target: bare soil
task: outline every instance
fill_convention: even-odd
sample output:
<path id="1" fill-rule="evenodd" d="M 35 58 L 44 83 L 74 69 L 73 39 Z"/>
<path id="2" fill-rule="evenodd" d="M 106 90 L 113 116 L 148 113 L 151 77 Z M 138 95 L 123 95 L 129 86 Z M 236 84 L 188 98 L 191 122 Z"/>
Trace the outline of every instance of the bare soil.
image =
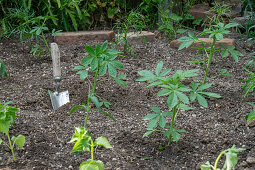
<path id="1" fill-rule="evenodd" d="M 155 96 L 159 89 L 155 88 L 146 88 L 147 83 L 134 81 L 138 78 L 138 71 L 146 69 L 153 70 L 157 63 L 162 60 L 165 68 L 172 68 L 172 73 L 180 69 L 187 70 L 201 67 L 184 62 L 196 56 L 196 51 L 181 51 L 171 48 L 168 41 L 158 37 L 155 42 L 134 46 L 137 55 L 120 58 L 126 67 L 119 72 L 127 74 L 126 80 L 128 87 L 120 86 L 111 81 L 101 84 L 97 89 L 97 94 L 111 102 L 110 109 L 103 108 L 112 114 L 117 120 L 116 122 L 101 114 L 92 112 L 89 116 L 88 127 L 94 137 L 105 136 L 113 147 L 112 151 L 100 147 L 96 149 L 95 159 L 103 161 L 106 169 L 131 170 L 138 169 L 142 170 L 149 169 L 190 170 L 197 169 L 208 160 L 213 163 L 221 151 L 234 145 L 247 149 L 238 155 L 239 161 L 237 170 L 250 170 L 255 169 L 255 163 L 250 160 L 255 158 L 255 129 L 246 125 L 245 115 L 253 109 L 242 96 L 241 88 L 244 84 L 241 81 L 247 78 L 242 67 L 249 61 L 249 57 L 255 55 L 255 50 L 253 46 L 247 45 L 245 36 L 235 35 L 237 49 L 241 51 L 244 55 L 237 64 L 231 57 L 224 59 L 219 58 L 213 60 L 210 71 L 208 76 L 214 76 L 216 68 L 225 68 L 234 75 L 230 77 L 218 77 L 209 82 L 214 86 L 208 90 L 219 94 L 223 97 L 219 99 L 208 99 L 209 108 L 202 108 L 196 102 L 190 105 L 196 109 L 190 111 L 182 112 L 178 115 L 176 123 L 179 127 L 188 130 L 182 134 L 180 141 L 161 151 L 158 146 L 167 144 L 167 138 L 157 132 L 146 138 L 141 138 L 146 131 L 147 122 L 141 118 L 150 113 L 150 105 L 158 106 L 163 110 L 167 110 L 166 98 Z M 9 79 L 4 78 L 0 79 L 0 102 L 15 101 L 12 105 L 20 109 L 19 116 L 10 131 L 11 135 L 22 134 L 26 136 L 26 143 L 24 149 L 15 149 L 17 161 L 13 162 L 9 149 L 5 145 L 0 145 L 0 168 L 21 169 L 78 169 L 80 163 L 88 159 L 90 155 L 87 151 L 82 155 L 70 154 L 73 144 L 68 143 L 72 136 L 75 126 L 83 126 L 85 115 L 84 111 L 77 112 L 72 115 L 68 114 L 72 107 L 79 104 L 86 103 L 88 87 L 86 81 L 82 81 L 72 68 L 80 63 L 81 59 L 88 55 L 85 51 L 85 45 L 94 45 L 98 42 L 86 42 L 77 45 L 59 46 L 61 53 L 62 74 L 64 78 L 61 83 L 60 91 L 68 90 L 70 94 L 70 102 L 56 111 L 52 109 L 48 90 L 54 91 L 55 86 L 53 80 L 51 59 L 46 56 L 38 58 L 29 54 L 29 46 L 17 40 L 3 39 L 0 43 L 0 58 L 8 65 Z M 254 102 L 255 98 L 251 96 L 247 101 Z M 196 79 L 202 79 L 203 73 L 201 69 L 201 76 Z M 0 137 L 5 139 L 1 133 Z"/>

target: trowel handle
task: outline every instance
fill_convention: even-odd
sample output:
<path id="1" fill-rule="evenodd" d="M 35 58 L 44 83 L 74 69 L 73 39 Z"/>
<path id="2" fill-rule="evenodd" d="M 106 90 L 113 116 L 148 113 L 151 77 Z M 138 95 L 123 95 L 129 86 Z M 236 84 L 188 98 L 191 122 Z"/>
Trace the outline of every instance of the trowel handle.
<path id="1" fill-rule="evenodd" d="M 60 54 L 58 46 L 56 43 L 51 43 L 51 51 L 53 66 L 53 74 L 54 78 L 59 77 L 61 77 L 61 73 L 60 58 Z"/>

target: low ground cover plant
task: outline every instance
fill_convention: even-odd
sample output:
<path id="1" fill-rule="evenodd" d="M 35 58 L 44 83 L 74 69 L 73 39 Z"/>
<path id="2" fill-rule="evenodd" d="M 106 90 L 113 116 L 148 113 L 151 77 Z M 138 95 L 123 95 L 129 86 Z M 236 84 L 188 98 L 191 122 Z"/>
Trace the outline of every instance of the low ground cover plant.
<path id="1" fill-rule="evenodd" d="M 211 162 L 207 161 L 204 165 L 201 165 L 201 170 L 221 170 L 218 168 L 217 167 L 220 159 L 224 154 L 226 158 L 225 161 L 224 165 L 222 169 L 223 170 L 234 170 L 236 165 L 238 162 L 238 155 L 237 157 L 238 152 L 244 151 L 246 149 L 240 148 L 236 148 L 236 147 L 234 144 L 232 147 L 221 152 L 218 156 L 215 162 L 214 166 L 209 163 Z"/>
<path id="2" fill-rule="evenodd" d="M 150 84 L 146 87 L 159 87 L 162 89 L 157 94 L 157 96 L 167 96 L 167 105 L 169 110 L 163 113 L 158 107 L 152 106 L 151 109 L 154 113 L 148 115 L 143 118 L 143 120 L 149 120 L 147 127 L 147 132 L 142 136 L 145 137 L 149 136 L 152 132 L 160 132 L 168 138 L 168 147 L 171 143 L 173 141 L 177 142 L 180 138 L 180 134 L 186 131 L 183 129 L 179 129 L 175 123 L 177 115 L 181 110 L 186 111 L 193 109 L 194 108 L 189 107 L 190 102 L 197 100 L 200 105 L 204 107 L 208 107 L 208 103 L 205 96 L 209 97 L 220 98 L 219 94 L 204 91 L 213 85 L 206 83 L 202 85 L 193 81 L 190 84 L 191 87 L 183 84 L 183 81 L 188 78 L 191 78 L 198 75 L 197 73 L 200 69 L 186 70 L 179 70 L 171 75 L 167 75 L 171 72 L 170 68 L 163 70 L 163 62 L 161 61 L 156 65 L 155 73 L 151 71 L 147 70 L 143 70 L 138 72 L 141 77 L 135 81 L 146 81 Z M 171 116 L 171 120 L 168 124 L 165 117 Z"/>
<path id="3" fill-rule="evenodd" d="M 9 133 L 10 127 L 14 124 L 16 117 L 16 111 L 20 110 L 14 107 L 8 106 L 7 105 L 11 103 L 9 102 L 5 103 L 0 103 L 0 132 L 6 136 L 8 141 L 9 142 L 5 142 L 3 137 L 0 138 L 0 144 L 3 144 L 7 146 L 11 151 L 14 162 L 15 160 L 14 147 L 16 144 L 19 148 L 23 148 L 23 147 L 25 143 L 25 136 L 21 135 L 16 136 L 18 137 L 13 136 L 10 139 L 10 135 Z"/>
<path id="4" fill-rule="evenodd" d="M 193 64 L 197 64 L 201 65 L 204 70 L 204 78 L 202 82 L 202 84 L 204 84 L 211 79 L 212 79 L 218 76 L 224 75 L 228 76 L 230 75 L 227 71 L 227 70 L 223 68 L 219 68 L 217 71 L 217 75 L 213 77 L 209 78 L 208 77 L 208 71 L 210 67 L 211 62 L 216 52 L 220 52 L 222 58 L 226 58 L 229 55 L 231 55 L 235 62 L 238 62 L 238 58 L 239 56 L 243 56 L 239 51 L 235 50 L 235 46 L 230 46 L 226 47 L 226 46 L 220 44 L 219 48 L 216 46 L 216 42 L 219 41 L 223 40 L 224 35 L 229 34 L 230 34 L 229 28 L 235 27 L 239 24 L 235 23 L 230 23 L 225 25 L 225 24 L 220 22 L 218 24 L 206 29 L 202 32 L 197 35 L 194 35 L 194 34 L 190 32 L 188 33 L 188 37 L 182 37 L 177 40 L 179 41 L 183 41 L 183 43 L 179 46 L 179 50 L 181 50 L 185 48 L 189 48 L 195 41 L 199 41 L 203 44 L 201 46 L 193 47 L 194 48 L 202 51 L 202 56 L 206 56 L 202 60 L 195 58 L 191 61 L 186 61 Z M 203 36 L 205 35 L 209 36 L 210 39 L 212 39 L 212 42 L 206 42 L 198 38 L 201 36 Z"/>
<path id="5" fill-rule="evenodd" d="M 83 58 L 81 62 L 81 66 L 77 66 L 73 69 L 80 70 L 76 73 L 80 75 L 80 79 L 83 80 L 87 79 L 88 85 L 88 95 L 87 104 L 78 105 L 72 108 L 69 114 L 73 114 L 77 109 L 81 108 L 85 110 L 86 115 L 83 127 L 75 127 L 75 133 L 72 138 L 70 142 L 76 142 L 73 148 L 72 152 L 80 151 L 82 152 L 86 150 L 91 152 L 91 159 L 84 162 L 80 165 L 80 169 L 92 168 L 95 169 L 103 169 L 104 165 L 101 161 L 94 161 L 93 156 L 93 148 L 96 146 L 101 145 L 108 149 L 112 148 L 111 146 L 105 137 L 101 137 L 97 138 L 94 142 L 89 132 L 86 128 L 89 113 L 92 111 L 97 111 L 109 117 L 116 122 L 116 119 L 110 114 L 102 110 L 101 108 L 103 105 L 109 109 L 110 103 L 106 100 L 96 94 L 96 88 L 98 84 L 105 81 L 114 80 L 117 84 L 127 86 L 126 82 L 123 80 L 127 76 L 123 74 L 119 75 L 117 73 L 117 69 L 121 69 L 124 67 L 122 63 L 115 59 L 122 54 L 118 51 L 113 49 L 107 49 L 108 45 L 107 40 L 103 44 L 99 44 L 94 48 L 90 46 L 84 47 L 90 56 Z M 108 71 L 109 78 L 105 78 L 99 79 L 99 77 L 105 76 Z M 93 107 L 92 103 L 94 104 L 95 108 Z"/>

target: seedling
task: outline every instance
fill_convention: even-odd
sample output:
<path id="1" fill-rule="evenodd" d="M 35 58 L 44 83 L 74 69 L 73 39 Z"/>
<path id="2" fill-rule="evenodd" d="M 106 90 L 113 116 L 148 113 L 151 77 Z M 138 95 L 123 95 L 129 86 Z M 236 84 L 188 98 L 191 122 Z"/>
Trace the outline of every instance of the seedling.
<path id="1" fill-rule="evenodd" d="M 101 106 L 104 105 L 108 108 L 110 104 L 107 100 L 100 97 L 96 94 L 96 86 L 100 83 L 105 81 L 114 80 L 117 84 L 127 86 L 125 81 L 122 80 L 126 78 L 126 74 L 117 75 L 117 69 L 121 69 L 123 68 L 123 64 L 119 61 L 115 60 L 118 56 L 121 56 L 119 51 L 112 49 L 107 49 L 108 43 L 106 40 L 102 45 L 96 45 L 95 49 L 94 49 L 90 46 L 86 46 L 86 50 L 90 55 L 90 56 L 83 58 L 81 62 L 81 66 L 77 66 L 73 69 L 78 70 L 82 70 L 76 73 L 80 75 L 80 79 L 83 80 L 87 79 L 89 88 L 88 91 L 88 95 L 87 104 L 78 105 L 73 108 L 70 112 L 71 114 L 79 108 L 84 108 L 87 114 L 86 115 L 84 127 L 86 128 L 86 125 L 88 117 L 89 112 L 94 110 L 104 114 L 109 117 L 115 121 L 114 117 L 110 115 L 110 114 L 106 112 L 101 110 Z M 99 80 L 98 78 L 104 76 L 107 72 L 107 70 L 110 78 L 102 79 Z M 92 101 L 96 107 L 96 109 L 92 108 L 91 103 Z M 90 77 L 93 77 L 93 83 L 90 78 Z"/>
<path id="2" fill-rule="evenodd" d="M 17 137 L 13 136 L 11 139 L 9 133 L 10 126 L 14 123 L 16 116 L 15 112 L 19 110 L 20 109 L 14 108 L 16 107 L 7 106 L 10 102 L 6 103 L 0 103 L 0 132 L 2 132 L 8 139 L 9 144 L 6 142 L 1 138 L 0 139 L 0 144 L 2 144 L 2 143 L 8 147 L 11 150 L 13 159 L 15 162 L 14 145 L 15 143 L 19 148 L 23 148 L 23 147 L 25 143 L 25 137 L 22 135 L 18 135 Z"/>
<path id="3" fill-rule="evenodd" d="M 152 132 L 161 132 L 164 136 L 168 137 L 168 147 L 171 143 L 171 141 L 177 142 L 180 138 L 180 134 L 186 131 L 183 129 L 179 129 L 178 126 L 174 126 L 174 123 L 179 112 L 181 110 L 187 111 L 194 108 L 189 107 L 190 102 L 197 100 L 200 105 L 204 107 L 208 107 L 208 104 L 204 96 L 219 98 L 221 96 L 217 94 L 203 91 L 211 86 L 211 84 L 201 84 L 194 82 L 191 83 L 191 88 L 183 84 L 183 80 L 196 76 L 199 69 L 187 70 L 188 71 L 179 70 L 172 75 L 166 76 L 170 73 L 171 69 L 162 70 L 163 66 L 163 62 L 161 60 L 157 65 L 155 71 L 155 75 L 152 71 L 146 70 L 139 71 L 138 73 L 141 77 L 136 80 L 139 81 L 146 81 L 150 84 L 146 87 L 150 87 L 157 86 L 163 89 L 157 93 L 157 96 L 167 96 L 167 103 L 169 111 L 162 112 L 158 107 L 152 106 L 151 109 L 154 113 L 148 115 L 143 118 L 143 120 L 149 120 L 147 127 L 147 132 L 142 136 L 145 137 L 149 136 Z M 171 116 L 171 122 L 167 123 L 165 116 Z"/>
<path id="4" fill-rule="evenodd" d="M 72 150 L 72 152 L 82 152 L 87 151 L 91 153 L 91 159 L 89 159 L 86 161 L 81 163 L 79 169 L 82 170 L 86 170 L 90 169 L 94 170 L 104 170 L 104 165 L 102 161 L 98 160 L 94 160 L 94 147 L 101 146 L 99 145 L 103 146 L 108 149 L 112 149 L 112 147 L 106 138 L 102 136 L 97 138 L 94 142 L 93 140 L 88 130 L 87 130 L 83 127 L 75 127 L 75 133 L 69 143 L 71 143 L 75 142 L 75 144 Z"/>
<path id="5" fill-rule="evenodd" d="M 220 158 L 224 155 L 226 156 L 226 159 L 223 167 L 222 170 L 234 170 L 236 165 L 238 161 L 238 158 L 237 153 L 246 150 L 243 148 L 236 148 L 234 144 L 232 147 L 221 152 L 217 158 L 215 162 L 214 166 L 210 164 L 210 162 L 208 161 L 203 165 L 200 166 L 201 170 L 219 170 L 221 169 L 217 168 Z"/>
<path id="6" fill-rule="evenodd" d="M 238 62 L 238 57 L 240 56 L 244 56 L 238 51 L 234 50 L 235 48 L 234 46 L 230 46 L 226 47 L 222 45 L 218 47 L 216 47 L 216 42 L 219 41 L 223 40 L 224 35 L 230 33 L 229 28 L 235 27 L 239 24 L 235 23 L 230 23 L 226 25 L 222 23 L 218 23 L 218 24 L 206 29 L 201 33 L 195 36 L 194 34 L 190 32 L 188 33 L 188 37 L 182 37 L 177 40 L 180 41 L 185 41 L 179 46 L 179 50 L 181 50 L 185 48 L 189 48 L 195 41 L 198 41 L 202 42 L 202 46 L 194 47 L 193 48 L 197 49 L 202 51 L 206 57 L 205 60 L 199 61 L 201 60 L 196 59 L 193 61 L 188 61 L 188 62 L 201 65 L 204 69 L 204 78 L 202 84 L 204 84 L 211 79 L 212 79 L 218 76 L 225 75 L 229 76 L 230 74 L 224 69 L 218 70 L 218 74 L 212 78 L 208 78 L 208 70 L 209 70 L 212 59 L 215 55 L 215 52 L 220 52 L 222 58 L 225 58 L 230 54 L 235 61 Z M 209 35 L 209 38 L 212 39 L 212 42 L 206 42 L 198 38 L 199 37 L 204 35 Z"/>

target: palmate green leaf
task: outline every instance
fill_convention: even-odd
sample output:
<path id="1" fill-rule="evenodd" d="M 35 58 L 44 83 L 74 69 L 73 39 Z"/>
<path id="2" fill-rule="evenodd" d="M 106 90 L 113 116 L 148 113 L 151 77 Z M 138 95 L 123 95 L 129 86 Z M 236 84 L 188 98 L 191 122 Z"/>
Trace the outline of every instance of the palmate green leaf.
<path id="1" fill-rule="evenodd" d="M 158 77 L 163 67 L 163 61 L 160 61 L 157 65 L 155 71 L 155 72 Z"/>
<path id="2" fill-rule="evenodd" d="M 151 110 L 159 114 L 161 113 L 161 111 L 158 107 L 152 106 L 151 105 Z"/>
<path id="3" fill-rule="evenodd" d="M 95 140 L 95 145 L 98 145 L 103 146 L 108 149 L 112 149 L 113 148 L 110 144 L 108 140 L 103 136 L 99 137 Z"/>
<path id="4" fill-rule="evenodd" d="M 167 100 L 168 106 L 170 109 L 177 105 L 178 104 L 178 100 L 177 96 L 174 92 L 170 94 Z"/>
<path id="5" fill-rule="evenodd" d="M 182 78 L 184 78 L 193 77 L 198 75 L 198 73 L 197 72 L 201 69 L 194 69 L 190 70 L 187 70 L 182 73 Z"/>
<path id="6" fill-rule="evenodd" d="M 202 95 L 198 94 L 196 96 L 199 104 L 204 107 L 207 108 L 208 108 L 208 104 L 206 100 Z"/>
<path id="7" fill-rule="evenodd" d="M 101 52 L 105 51 L 107 49 L 108 45 L 108 41 L 107 40 L 103 42 L 101 46 Z"/>
<path id="8" fill-rule="evenodd" d="M 143 77 L 138 78 L 138 79 L 135 80 L 137 81 L 147 81 L 155 79 L 155 75 L 153 74 L 154 73 L 148 70 L 141 70 L 143 71 L 139 71 L 138 74 Z"/>
<path id="9" fill-rule="evenodd" d="M 162 128 L 164 128 L 166 124 L 166 118 L 165 120 L 164 116 L 161 115 L 159 119 L 159 126 Z"/>
<path id="10" fill-rule="evenodd" d="M 108 63 L 111 63 L 115 68 L 120 69 L 124 68 L 123 64 L 119 61 L 111 61 Z"/>
<path id="11" fill-rule="evenodd" d="M 145 116 L 141 119 L 144 120 L 150 120 L 160 115 L 158 114 L 150 114 Z"/>
<path id="12" fill-rule="evenodd" d="M 126 82 L 122 80 L 116 79 L 115 78 L 115 82 L 119 85 L 123 86 L 128 87 Z"/>
<path id="13" fill-rule="evenodd" d="M 25 136 L 21 135 L 16 136 L 18 137 L 13 136 L 11 139 L 19 148 L 23 148 L 24 145 L 26 140 L 25 141 Z"/>
<path id="14" fill-rule="evenodd" d="M 141 137 L 143 138 L 148 136 L 154 132 L 155 131 L 150 130 L 152 131 L 148 131 Z"/>
<path id="15" fill-rule="evenodd" d="M 79 167 L 79 170 L 104 170 L 104 165 L 102 161 L 97 160 L 97 161 L 89 159 L 85 162 L 82 162 Z"/>
<path id="16" fill-rule="evenodd" d="M 95 55 L 95 52 L 93 47 L 87 45 L 85 48 L 87 52 L 91 55 Z"/>

